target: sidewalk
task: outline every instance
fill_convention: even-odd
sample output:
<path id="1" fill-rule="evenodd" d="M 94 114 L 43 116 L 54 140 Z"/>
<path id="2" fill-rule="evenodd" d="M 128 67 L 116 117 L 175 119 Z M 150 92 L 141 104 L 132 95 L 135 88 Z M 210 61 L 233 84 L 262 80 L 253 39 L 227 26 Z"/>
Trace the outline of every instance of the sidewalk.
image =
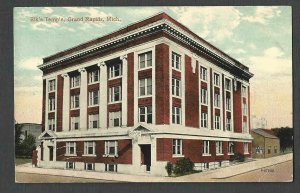
<path id="1" fill-rule="evenodd" d="M 54 169 L 34 168 L 29 164 L 20 165 L 15 167 L 16 172 L 31 173 L 43 174 L 61 176 L 75 177 L 86 178 L 99 179 L 115 181 L 126 182 L 198 182 L 213 181 L 217 179 L 221 180 L 222 179 L 230 177 L 248 172 L 269 166 L 281 163 L 292 160 L 292 154 L 288 154 L 279 156 L 265 159 L 260 159 L 253 161 L 217 169 L 215 170 L 208 171 L 175 178 L 171 177 L 161 177 L 146 175 L 137 175 L 114 173 L 104 173 L 96 172 L 78 171 L 70 170 Z"/>

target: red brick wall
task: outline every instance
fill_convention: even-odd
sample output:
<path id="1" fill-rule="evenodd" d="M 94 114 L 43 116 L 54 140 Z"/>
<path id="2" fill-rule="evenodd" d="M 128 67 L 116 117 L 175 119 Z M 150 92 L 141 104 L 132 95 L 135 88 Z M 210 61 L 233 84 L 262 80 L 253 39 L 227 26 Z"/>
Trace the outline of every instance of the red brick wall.
<path id="1" fill-rule="evenodd" d="M 213 81 L 212 68 L 210 68 L 210 86 L 211 84 L 210 89 L 210 94 L 211 92 L 210 97 L 210 103 L 211 109 L 210 107 L 211 111 L 211 120 L 210 118 L 211 122 L 211 130 L 215 129 L 214 128 L 214 116 L 213 112 L 214 106 L 213 102 L 214 104 L 214 100 L 213 96 L 214 98 L 213 87 Z"/>
<path id="2" fill-rule="evenodd" d="M 152 77 L 152 69 L 145 69 L 147 70 L 142 70 L 138 72 L 138 79 L 141 79 L 148 78 Z"/>
<path id="3" fill-rule="evenodd" d="M 234 132 L 242 133 L 242 115 L 241 98 L 241 83 L 239 82 L 237 82 L 237 91 L 233 91 L 233 106 L 234 124 Z"/>
<path id="4" fill-rule="evenodd" d="M 127 56 L 128 68 L 127 91 L 128 89 L 127 100 L 127 125 L 129 126 L 133 126 L 134 124 L 134 53 L 129 53 Z"/>
<path id="5" fill-rule="evenodd" d="M 165 44 L 160 44 L 155 46 L 155 56 L 156 54 L 155 63 L 156 67 L 155 68 L 156 78 L 155 82 L 156 90 L 155 96 L 156 98 L 156 113 L 155 111 L 156 119 L 156 124 L 169 124 L 169 107 L 169 99 L 170 101 L 169 91 L 170 87 L 169 82 L 169 46 Z"/>
<path id="6" fill-rule="evenodd" d="M 145 97 L 147 98 L 142 98 L 138 99 L 138 106 L 152 106 L 152 97 Z"/>
<path id="7" fill-rule="evenodd" d="M 45 119 L 46 105 L 45 107 L 46 103 L 46 88 L 47 90 L 46 85 L 46 80 L 43 80 L 43 91 L 42 106 L 42 132 L 45 131 Z"/>
<path id="8" fill-rule="evenodd" d="M 185 125 L 187 126 L 194 127 L 198 128 L 199 126 L 199 74 L 198 70 L 199 66 L 197 62 L 195 72 L 193 74 L 191 62 L 191 57 L 185 55 L 185 94 L 185 121 Z"/>
<path id="9" fill-rule="evenodd" d="M 63 102 L 63 77 L 61 75 L 57 75 L 57 126 L 56 130 L 57 132 L 61 132 L 62 130 L 62 118 Z"/>

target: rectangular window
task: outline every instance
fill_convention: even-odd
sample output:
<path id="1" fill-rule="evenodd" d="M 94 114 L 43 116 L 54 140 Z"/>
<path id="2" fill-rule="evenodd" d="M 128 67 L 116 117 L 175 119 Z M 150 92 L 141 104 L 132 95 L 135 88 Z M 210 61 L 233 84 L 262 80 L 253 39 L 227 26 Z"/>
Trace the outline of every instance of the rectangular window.
<path id="1" fill-rule="evenodd" d="M 77 95 L 72 95 L 71 98 L 71 109 L 78 108 L 79 108 L 79 101 L 80 97 L 78 93 Z"/>
<path id="2" fill-rule="evenodd" d="M 85 170 L 92 171 L 96 170 L 95 169 L 95 163 L 85 163 Z"/>
<path id="3" fill-rule="evenodd" d="M 201 66 L 200 69 L 200 76 L 201 80 L 207 81 L 207 69 L 206 68 Z"/>
<path id="4" fill-rule="evenodd" d="M 99 90 L 95 91 L 93 91 L 89 92 L 89 106 L 98 105 L 99 103 Z"/>
<path id="5" fill-rule="evenodd" d="M 150 123 L 152 123 L 152 106 L 149 106 L 145 107 L 139 107 L 139 122 Z"/>
<path id="6" fill-rule="evenodd" d="M 181 124 L 181 108 L 177 107 L 172 107 L 172 123 L 175 124 Z"/>
<path id="7" fill-rule="evenodd" d="M 116 102 L 121 101 L 121 86 L 117 86 L 109 88 L 109 102 Z"/>
<path id="8" fill-rule="evenodd" d="M 80 85 L 80 75 L 76 75 L 76 76 L 71 77 L 71 86 L 70 84 L 71 88 L 79 87 Z"/>
<path id="9" fill-rule="evenodd" d="M 117 127 L 121 126 L 121 111 L 117 111 L 119 112 L 110 112 L 109 115 L 109 126 L 112 127 Z"/>
<path id="10" fill-rule="evenodd" d="M 231 131 L 231 118 L 230 117 L 226 117 L 226 129 L 227 131 Z"/>
<path id="11" fill-rule="evenodd" d="M 216 115 L 215 116 L 214 123 L 215 129 L 221 129 L 221 123 L 220 125 L 221 120 L 220 122 L 220 116 Z"/>
<path id="12" fill-rule="evenodd" d="M 249 153 L 248 150 L 248 143 L 245 143 L 244 141 L 244 154 L 248 154 Z"/>
<path id="13" fill-rule="evenodd" d="M 53 80 L 49 80 L 49 81 L 48 84 L 49 82 L 48 91 L 50 92 L 55 91 L 56 87 L 56 80 L 55 79 Z"/>
<path id="14" fill-rule="evenodd" d="M 92 129 L 99 128 L 99 114 L 92 114 L 94 115 L 89 115 L 89 129 Z"/>
<path id="15" fill-rule="evenodd" d="M 113 64 L 115 65 L 111 65 L 109 68 L 109 76 L 110 80 L 112 78 L 118 77 L 122 75 L 122 65 L 120 64 Z"/>
<path id="16" fill-rule="evenodd" d="M 209 141 L 203 141 L 203 155 L 210 155 L 210 152 Z"/>
<path id="17" fill-rule="evenodd" d="M 234 142 L 229 142 L 228 145 L 228 154 L 234 154 Z"/>
<path id="18" fill-rule="evenodd" d="M 118 156 L 118 152 L 117 147 L 118 149 L 118 145 L 117 141 L 105 141 L 105 155 L 108 156 Z"/>
<path id="19" fill-rule="evenodd" d="M 50 130 L 55 131 L 55 127 L 56 123 L 55 125 L 55 119 L 51 118 L 53 119 L 48 119 L 48 130 Z"/>
<path id="20" fill-rule="evenodd" d="M 181 69 L 181 56 L 178 54 L 174 52 L 172 52 L 172 67 L 179 70 Z"/>
<path id="21" fill-rule="evenodd" d="M 173 139 L 173 157 L 174 155 L 177 156 L 181 156 L 182 154 L 182 140 L 180 139 Z"/>
<path id="22" fill-rule="evenodd" d="M 220 75 L 215 73 L 214 74 L 214 85 L 219 86 L 220 86 Z"/>
<path id="23" fill-rule="evenodd" d="M 201 104 L 203 104 L 207 105 L 208 103 L 208 94 L 207 89 L 203 89 L 202 87 L 201 92 Z"/>
<path id="24" fill-rule="evenodd" d="M 152 53 L 151 51 L 149 52 L 143 53 L 138 55 L 139 65 L 139 69 L 148 68 L 146 67 L 151 67 L 152 65 Z"/>
<path id="25" fill-rule="evenodd" d="M 203 128 L 207 128 L 208 126 L 208 114 L 206 112 L 202 112 L 201 115 L 201 127 Z"/>
<path id="26" fill-rule="evenodd" d="M 89 79 L 89 84 L 99 82 L 99 70 L 95 70 L 90 72 L 89 73 L 88 75 Z"/>
<path id="27" fill-rule="evenodd" d="M 74 142 L 66 142 L 66 154 L 69 155 L 76 155 L 76 143 Z"/>
<path id="28" fill-rule="evenodd" d="M 245 86 L 242 86 L 242 96 L 245 97 L 246 97 L 247 91 Z"/>
<path id="29" fill-rule="evenodd" d="M 231 80 L 227 78 L 225 78 L 225 89 L 229 91 L 231 90 Z"/>
<path id="30" fill-rule="evenodd" d="M 271 154 L 271 146 L 268 146 L 268 152 L 267 150 L 268 154 Z"/>
<path id="31" fill-rule="evenodd" d="M 117 164 L 105 164 L 105 171 L 112 172 L 117 172 Z"/>
<path id="32" fill-rule="evenodd" d="M 84 154 L 87 155 L 95 155 L 95 142 L 93 141 L 87 141 L 89 142 L 84 142 Z"/>
<path id="33" fill-rule="evenodd" d="M 172 95 L 177 96 L 179 96 L 180 98 L 181 94 L 181 81 L 177 79 L 173 78 L 172 79 Z"/>
<path id="34" fill-rule="evenodd" d="M 80 118 L 78 117 L 71 117 L 71 130 L 78 130 L 79 128 L 79 122 Z"/>
<path id="35" fill-rule="evenodd" d="M 277 154 L 277 146 L 274 146 L 274 153 Z"/>
<path id="36" fill-rule="evenodd" d="M 66 169 L 75 169 L 75 162 L 66 162 Z"/>
<path id="37" fill-rule="evenodd" d="M 152 78 L 150 77 L 151 78 L 140 79 L 139 82 L 139 96 L 145 96 L 152 95 Z"/>
<path id="38" fill-rule="evenodd" d="M 50 111 L 54 111 L 55 109 L 55 97 L 50 97 L 52 98 L 49 98 L 48 102 L 49 102 L 48 106 L 48 110 Z"/>
<path id="39" fill-rule="evenodd" d="M 231 110 L 231 99 L 228 95 L 226 98 L 226 110 L 229 111 Z"/>
<path id="40" fill-rule="evenodd" d="M 220 94 L 219 93 L 215 93 L 214 96 L 214 106 L 216 107 L 220 107 Z"/>
<path id="41" fill-rule="evenodd" d="M 243 133 L 248 133 L 248 130 L 247 121 L 243 121 L 243 123 L 242 127 Z"/>
<path id="42" fill-rule="evenodd" d="M 248 111 L 247 104 L 245 103 L 243 103 L 242 106 L 243 115 L 246 115 L 246 117 L 248 112 L 246 111 Z"/>
<path id="43" fill-rule="evenodd" d="M 216 141 L 216 154 L 222 154 L 222 141 Z"/>

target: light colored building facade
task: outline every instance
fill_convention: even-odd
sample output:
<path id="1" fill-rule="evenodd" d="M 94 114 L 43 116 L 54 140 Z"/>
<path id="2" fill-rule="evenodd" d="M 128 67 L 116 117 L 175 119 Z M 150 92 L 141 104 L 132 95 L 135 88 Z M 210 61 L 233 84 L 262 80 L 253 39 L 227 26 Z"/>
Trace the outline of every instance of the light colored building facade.
<path id="1" fill-rule="evenodd" d="M 149 173 L 153 175 L 166 175 L 165 165 L 168 161 L 173 162 L 184 157 L 190 158 L 195 164 L 197 169 L 203 170 L 228 165 L 230 156 L 237 152 L 249 157 L 251 156 L 250 113 L 250 88 L 249 79 L 253 76 L 245 66 L 203 40 L 184 26 L 166 14 L 162 13 L 133 24 L 110 34 L 48 57 L 44 59 L 43 64 L 38 67 L 43 71 L 43 132 L 40 137 L 42 144 L 38 149 L 39 155 L 38 166 L 41 167 L 118 172 L 123 173 Z"/>

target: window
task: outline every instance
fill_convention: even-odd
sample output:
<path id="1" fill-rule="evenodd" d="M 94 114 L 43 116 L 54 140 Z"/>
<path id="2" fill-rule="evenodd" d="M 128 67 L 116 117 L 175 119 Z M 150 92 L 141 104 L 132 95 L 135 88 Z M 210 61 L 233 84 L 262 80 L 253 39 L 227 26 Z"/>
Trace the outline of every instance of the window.
<path id="1" fill-rule="evenodd" d="M 85 170 L 94 171 L 95 169 L 95 164 L 93 163 L 85 163 L 85 168 L 84 166 Z"/>
<path id="2" fill-rule="evenodd" d="M 121 111 L 117 111 L 119 112 L 110 112 L 109 115 L 109 126 L 112 127 L 117 127 L 121 126 Z"/>
<path id="3" fill-rule="evenodd" d="M 48 130 L 56 131 L 55 130 L 55 119 L 51 118 L 52 119 L 48 119 Z"/>
<path id="4" fill-rule="evenodd" d="M 117 172 L 117 164 L 105 164 L 105 171 L 113 172 Z"/>
<path id="5" fill-rule="evenodd" d="M 140 79 L 139 82 L 139 96 L 143 96 L 152 95 L 152 78 L 150 77 L 151 78 Z"/>
<path id="6" fill-rule="evenodd" d="M 179 70 L 181 69 L 181 56 L 178 54 L 174 52 L 172 52 L 172 67 Z"/>
<path id="7" fill-rule="evenodd" d="M 215 118 L 214 123 L 215 129 L 221 129 L 220 118 L 220 116 L 216 115 L 215 114 Z"/>
<path id="8" fill-rule="evenodd" d="M 116 102 L 121 101 L 121 86 L 117 86 L 109 88 L 109 102 Z"/>
<path id="9" fill-rule="evenodd" d="M 76 143 L 74 142 L 66 142 L 66 154 L 69 155 L 76 155 Z"/>
<path id="10" fill-rule="evenodd" d="M 247 115 L 247 104 L 245 103 L 243 103 L 242 106 L 243 115 Z"/>
<path id="11" fill-rule="evenodd" d="M 152 65 L 152 52 L 150 52 L 152 51 L 141 54 L 138 55 L 139 65 L 139 69 L 142 69 L 147 67 L 151 67 Z"/>
<path id="12" fill-rule="evenodd" d="M 95 91 L 93 91 L 89 92 L 89 106 L 98 105 L 99 103 L 99 90 Z"/>
<path id="13" fill-rule="evenodd" d="M 71 130 L 78 130 L 79 128 L 79 122 L 80 118 L 78 117 L 71 117 Z"/>
<path id="14" fill-rule="evenodd" d="M 201 80 L 207 81 L 207 69 L 201 66 L 200 69 L 200 76 Z"/>
<path id="15" fill-rule="evenodd" d="M 76 76 L 71 77 L 71 88 L 79 87 L 80 85 L 80 75 L 76 75 Z"/>
<path id="16" fill-rule="evenodd" d="M 228 145 L 228 154 L 234 154 L 234 143 L 233 142 L 229 142 Z"/>
<path id="17" fill-rule="evenodd" d="M 209 168 L 209 163 L 207 162 L 208 163 L 204 163 L 203 168 L 204 166 L 204 170 L 208 170 Z"/>
<path id="18" fill-rule="evenodd" d="M 215 93 L 214 96 L 214 106 L 216 107 L 220 107 L 220 94 L 219 93 Z"/>
<path id="19" fill-rule="evenodd" d="M 71 98 L 71 109 L 78 108 L 79 108 L 79 94 L 75 95 L 72 95 Z"/>
<path id="20" fill-rule="evenodd" d="M 208 127 L 208 114 L 206 112 L 202 112 L 201 115 L 201 127 L 206 128 Z"/>
<path id="21" fill-rule="evenodd" d="M 243 121 L 243 123 L 242 127 L 243 133 L 248 133 L 248 131 L 247 122 L 245 121 Z"/>
<path id="22" fill-rule="evenodd" d="M 89 72 L 88 77 L 89 75 L 89 81 L 90 85 L 92 83 L 94 83 L 99 81 L 99 70 L 96 70 Z"/>
<path id="23" fill-rule="evenodd" d="M 231 89 L 231 80 L 226 78 L 225 79 L 225 89 L 230 91 Z"/>
<path id="24" fill-rule="evenodd" d="M 222 141 L 216 141 L 216 154 L 222 154 Z"/>
<path id="25" fill-rule="evenodd" d="M 181 94 L 181 81 L 177 79 L 173 78 L 172 79 L 172 95 L 177 96 L 179 96 L 180 98 Z"/>
<path id="26" fill-rule="evenodd" d="M 210 152 L 209 141 L 203 141 L 203 155 L 210 155 Z"/>
<path id="27" fill-rule="evenodd" d="M 220 86 L 220 75 L 215 73 L 214 74 L 214 85 L 219 86 Z"/>
<path id="28" fill-rule="evenodd" d="M 248 143 L 244 143 L 244 154 L 248 154 L 249 153 L 248 150 Z"/>
<path id="29" fill-rule="evenodd" d="M 256 154 L 262 154 L 263 152 L 263 148 L 261 147 L 256 147 Z"/>
<path id="30" fill-rule="evenodd" d="M 48 107 L 49 111 L 54 111 L 55 109 L 55 97 L 51 97 L 51 99 L 50 97 L 48 101 L 49 101 Z"/>
<path id="31" fill-rule="evenodd" d="M 94 115 L 89 115 L 89 128 L 92 129 L 100 127 L 99 126 L 99 114 L 92 114 Z"/>
<path id="32" fill-rule="evenodd" d="M 226 110 L 230 111 L 231 109 L 231 99 L 228 95 L 226 98 Z"/>
<path id="33" fill-rule="evenodd" d="M 177 107 L 172 107 L 172 123 L 175 124 L 181 124 L 181 108 Z"/>
<path id="34" fill-rule="evenodd" d="M 180 139 L 173 139 L 173 157 L 174 155 L 177 156 L 181 156 L 182 154 L 182 140 Z"/>
<path id="35" fill-rule="evenodd" d="M 207 89 L 203 89 L 202 87 L 201 92 L 201 104 L 203 104 L 207 105 L 208 103 L 208 96 Z"/>
<path id="36" fill-rule="evenodd" d="M 271 146 L 268 146 L 268 152 L 267 150 L 268 154 L 271 154 Z"/>
<path id="37" fill-rule="evenodd" d="M 274 146 L 274 153 L 277 154 L 277 146 Z"/>
<path id="38" fill-rule="evenodd" d="M 152 106 L 147 106 L 149 107 L 139 107 L 139 122 L 150 123 L 152 123 Z"/>
<path id="39" fill-rule="evenodd" d="M 49 84 L 48 89 L 49 92 L 55 91 L 56 87 L 56 83 L 55 79 L 53 80 L 49 80 Z"/>
<path id="40" fill-rule="evenodd" d="M 111 65 L 109 68 L 109 78 L 111 78 L 118 77 L 122 75 L 122 65 L 120 64 L 113 64 L 115 65 Z"/>
<path id="41" fill-rule="evenodd" d="M 75 162 L 66 162 L 66 169 L 75 169 Z"/>
<path id="42" fill-rule="evenodd" d="M 87 141 L 89 142 L 84 142 L 84 154 L 87 155 L 95 155 L 95 142 L 91 141 Z"/>
<path id="43" fill-rule="evenodd" d="M 227 131 L 231 131 L 231 118 L 230 117 L 226 117 L 226 129 Z"/>
<path id="44" fill-rule="evenodd" d="M 118 156 L 118 152 L 117 149 L 118 145 L 117 141 L 105 141 L 105 155 L 108 156 Z"/>
<path id="45" fill-rule="evenodd" d="M 242 86 L 242 96 L 245 97 L 246 97 L 246 95 L 247 91 L 245 86 Z"/>

